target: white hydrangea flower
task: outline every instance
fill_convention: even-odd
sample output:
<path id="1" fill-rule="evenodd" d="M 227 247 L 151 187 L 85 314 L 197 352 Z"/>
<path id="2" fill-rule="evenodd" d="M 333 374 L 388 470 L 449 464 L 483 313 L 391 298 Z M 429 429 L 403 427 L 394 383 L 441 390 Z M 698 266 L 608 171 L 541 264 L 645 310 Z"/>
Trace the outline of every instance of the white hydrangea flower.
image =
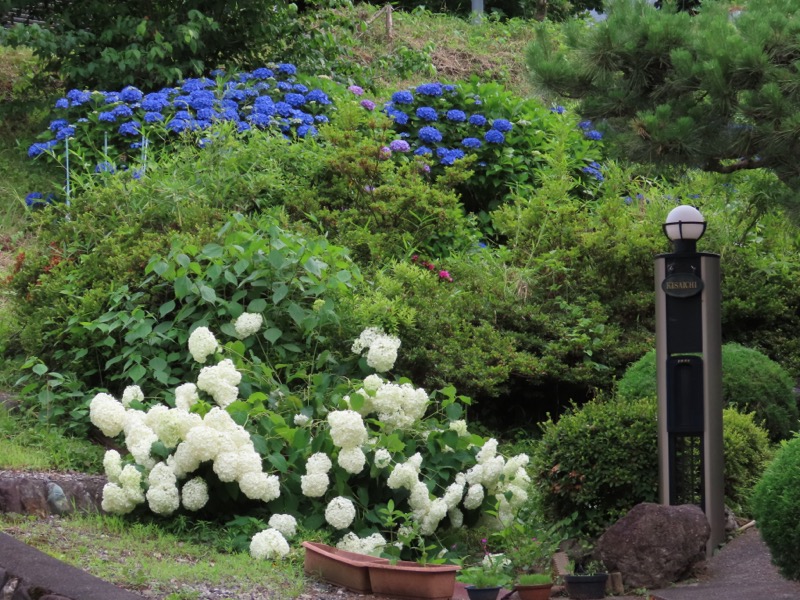
<path id="1" fill-rule="evenodd" d="M 374 464 L 379 468 L 384 468 L 390 465 L 391 459 L 391 455 L 387 449 L 383 448 L 380 448 L 375 451 L 374 458 Z"/>
<path id="2" fill-rule="evenodd" d="M 420 453 L 416 453 L 404 463 L 396 464 L 387 481 L 387 485 L 392 489 L 399 489 L 403 488 L 411 490 L 418 481 L 421 465 L 422 458 Z"/>
<path id="3" fill-rule="evenodd" d="M 493 459 L 497 456 L 497 451 L 498 443 L 496 439 L 492 438 L 486 441 L 476 457 L 477 461 L 480 465 Z"/>
<path id="4" fill-rule="evenodd" d="M 97 427 L 108 437 L 115 437 L 122 432 L 124 425 L 126 413 L 125 407 L 112 396 L 106 393 L 97 393 L 90 403 L 90 421 Z"/>
<path id="5" fill-rule="evenodd" d="M 232 360 L 228 359 L 224 359 L 214 366 L 204 367 L 198 376 L 197 385 L 198 388 L 210 394 L 218 405 L 223 408 L 234 402 L 238 396 L 238 389 L 237 387 L 241 380 L 241 374 L 236 369 Z"/>
<path id="6" fill-rule="evenodd" d="M 104 471 L 108 480 L 113 483 L 119 483 L 119 475 L 121 474 L 122 470 L 121 456 L 118 451 L 111 449 L 106 451 L 103 462 Z"/>
<path id="7" fill-rule="evenodd" d="M 487 461 L 482 464 L 483 470 L 483 477 L 481 483 L 488 489 L 493 489 L 497 484 L 505 466 L 505 459 L 501 456 L 498 455 Z"/>
<path id="8" fill-rule="evenodd" d="M 310 422 L 310 418 L 301 413 L 295 415 L 293 421 L 295 425 L 299 427 L 303 427 Z"/>
<path id="9" fill-rule="evenodd" d="M 213 469 L 214 472 L 222 482 L 231 482 L 236 480 L 239 474 L 238 471 L 238 453 L 234 451 L 235 452 L 221 452 L 214 458 Z"/>
<path id="10" fill-rule="evenodd" d="M 456 431 L 459 437 L 466 437 L 470 435 L 467 428 L 467 424 L 465 420 L 457 420 L 449 422 L 449 430 Z"/>
<path id="11" fill-rule="evenodd" d="M 197 327 L 190 335 L 188 342 L 188 348 L 194 359 L 199 363 L 204 363 L 208 357 L 219 351 L 220 347 L 213 333 L 206 327 Z"/>
<path id="12" fill-rule="evenodd" d="M 391 370 L 397 359 L 398 349 L 402 343 L 399 338 L 391 336 L 382 335 L 375 339 L 369 348 L 366 359 L 367 365 L 379 372 L 385 372 Z"/>
<path id="13" fill-rule="evenodd" d="M 239 339 L 244 339 L 256 333 L 261 329 L 263 322 L 263 316 L 259 313 L 252 313 L 244 312 L 236 320 L 234 324 L 234 328 Z"/>
<path id="14" fill-rule="evenodd" d="M 352 346 L 351 351 L 356 354 L 361 354 L 364 350 L 369 348 L 378 336 L 384 335 L 383 329 L 371 327 L 362 331 L 358 339 L 355 340 Z"/>
<path id="15" fill-rule="evenodd" d="M 335 546 L 341 550 L 374 556 L 380 556 L 384 549 L 387 543 L 386 539 L 379 533 L 375 533 L 365 538 L 359 538 L 354 532 L 347 532 Z"/>
<path id="16" fill-rule="evenodd" d="M 350 499 L 339 496 L 330 501 L 327 506 L 325 512 L 325 518 L 328 523 L 336 529 L 345 529 L 351 525 L 356 515 L 356 510 L 354 504 Z"/>
<path id="17" fill-rule="evenodd" d="M 443 498 L 436 498 L 431 504 L 427 512 L 420 523 L 420 533 L 426 536 L 433 535 L 439 524 L 447 514 L 448 509 Z"/>
<path id="18" fill-rule="evenodd" d="M 169 515 L 176 511 L 180 505 L 180 496 L 179 491 L 175 485 L 165 485 L 161 486 L 150 487 L 147 492 L 146 496 L 150 510 L 155 513 L 161 515 Z"/>
<path id="19" fill-rule="evenodd" d="M 507 460 L 503 470 L 503 473 L 506 478 L 511 478 L 516 477 L 520 469 L 524 469 L 529 463 L 529 455 L 522 453 L 512 457 Z"/>
<path id="20" fill-rule="evenodd" d="M 136 462 L 148 469 L 153 467 L 156 461 L 151 454 L 151 449 L 153 444 L 158 441 L 158 437 L 153 430 L 144 424 L 143 420 L 137 421 L 132 419 L 130 428 L 126 429 L 125 443 L 130 453 Z"/>
<path id="21" fill-rule="evenodd" d="M 251 445 L 249 448 L 245 447 L 240 447 L 237 452 L 237 478 L 240 478 L 247 473 L 254 472 L 261 472 L 263 468 L 263 461 L 261 456 Z"/>
<path id="22" fill-rule="evenodd" d="M 351 448 L 358 447 L 367 442 L 368 434 L 360 413 L 350 410 L 344 410 L 342 411 L 333 411 L 328 414 L 327 419 L 330 429 L 330 433 L 334 444 L 341 448 Z"/>
<path id="23" fill-rule="evenodd" d="M 431 504 L 430 492 L 427 487 L 423 482 L 417 481 L 412 487 L 408 501 L 410 506 L 415 513 L 426 513 Z"/>
<path id="24" fill-rule="evenodd" d="M 337 463 L 347 472 L 353 474 L 358 474 L 363 470 L 366 462 L 366 456 L 359 446 L 352 448 L 342 448 L 339 452 Z"/>
<path id="25" fill-rule="evenodd" d="M 270 502 L 280 496 L 280 483 L 278 477 L 261 472 L 247 472 L 238 481 L 240 489 L 248 498 L 265 502 Z"/>
<path id="26" fill-rule="evenodd" d="M 250 549 L 250 553 L 253 558 L 260 560 L 282 558 L 289 554 L 290 550 L 288 543 L 280 531 L 274 528 L 270 528 L 256 534 L 251 540 Z"/>
<path id="27" fill-rule="evenodd" d="M 327 491 L 329 484 L 329 478 L 326 472 L 313 472 L 301 476 L 301 490 L 304 496 L 314 498 L 323 496 Z"/>
<path id="28" fill-rule="evenodd" d="M 444 499 L 449 510 L 455 508 L 462 500 L 464 492 L 464 482 L 460 483 L 457 481 L 448 486 L 445 492 Z"/>
<path id="29" fill-rule="evenodd" d="M 132 401 L 143 402 L 145 398 L 143 393 L 141 389 L 138 385 L 131 385 L 133 386 L 128 386 L 124 389 L 121 400 L 122 405 L 127 409 Z"/>
<path id="30" fill-rule="evenodd" d="M 122 470 L 119 477 L 119 484 L 128 495 L 133 499 L 141 498 L 139 502 L 143 501 L 142 488 L 141 490 L 142 478 L 142 472 L 137 469 L 134 465 L 126 465 Z"/>
<path id="31" fill-rule="evenodd" d="M 463 502 L 465 509 L 472 510 L 480 507 L 484 499 L 484 488 L 479 484 L 473 484 L 469 488 Z"/>
<path id="32" fill-rule="evenodd" d="M 199 401 L 199 397 L 195 383 L 185 383 L 175 388 L 175 402 L 176 408 L 182 409 L 188 411 L 193 405 Z"/>
<path id="33" fill-rule="evenodd" d="M 201 462 L 193 451 L 192 447 L 185 443 L 181 443 L 173 454 L 168 457 L 166 462 L 176 475 L 181 478 L 197 469 Z"/>
<path id="34" fill-rule="evenodd" d="M 148 483 L 150 487 L 166 487 L 175 486 L 177 482 L 176 476 L 173 470 L 164 462 L 159 462 L 153 467 L 148 476 Z"/>
<path id="35" fill-rule="evenodd" d="M 110 482 L 104 485 L 102 493 L 102 499 L 101 506 L 102 510 L 108 513 L 121 514 L 126 514 L 132 511 L 136 505 L 119 485 Z"/>
<path id="36" fill-rule="evenodd" d="M 219 452 L 222 434 L 216 430 L 203 424 L 199 426 L 194 427 L 187 433 L 184 442 L 178 447 L 185 446 L 195 455 L 198 464 L 208 460 L 213 460 Z"/>
<path id="37" fill-rule="evenodd" d="M 176 447 L 184 438 L 192 428 L 198 425 L 201 421 L 200 415 L 190 413 L 182 409 L 170 409 L 163 405 L 156 405 L 149 410 L 145 421 L 149 427 L 151 427 L 160 440 L 166 447 L 171 449 Z"/>
<path id="38" fill-rule="evenodd" d="M 363 379 L 363 385 L 364 389 L 368 392 L 375 392 L 383 385 L 384 381 L 382 377 L 376 374 L 372 374 Z"/>
<path id="39" fill-rule="evenodd" d="M 328 473 L 332 467 L 332 462 L 326 453 L 318 452 L 308 457 L 306 464 L 306 471 L 308 474 L 317 473 Z"/>
<path id="40" fill-rule="evenodd" d="M 448 516 L 450 520 L 451 526 L 456 529 L 461 528 L 463 525 L 464 516 L 462 511 L 457 508 L 453 508 L 448 510 Z"/>
<path id="41" fill-rule="evenodd" d="M 297 528 L 297 521 L 291 514 L 273 514 L 268 521 L 269 526 L 274 529 L 280 531 L 283 536 L 288 539 L 292 538 L 296 534 Z"/>
<path id="42" fill-rule="evenodd" d="M 203 478 L 199 477 L 195 477 L 184 484 L 182 490 L 182 503 L 185 508 L 190 511 L 195 511 L 199 510 L 205 506 L 209 499 L 208 488 L 207 484 Z"/>
<path id="43" fill-rule="evenodd" d="M 403 430 L 412 428 L 424 415 L 430 400 L 424 389 L 420 388 L 415 389 L 411 384 L 405 383 L 400 385 L 392 383 L 385 383 L 378 389 L 373 400 L 374 411 L 377 412 L 379 420 L 384 423 L 387 433 L 399 429 Z"/>

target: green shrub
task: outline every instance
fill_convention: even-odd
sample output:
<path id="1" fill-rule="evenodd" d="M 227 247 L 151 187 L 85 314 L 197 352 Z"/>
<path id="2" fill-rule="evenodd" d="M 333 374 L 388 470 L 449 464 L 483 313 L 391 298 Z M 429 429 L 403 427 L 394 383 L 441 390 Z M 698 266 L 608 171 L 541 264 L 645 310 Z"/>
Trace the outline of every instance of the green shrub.
<path id="1" fill-rule="evenodd" d="M 778 567 L 784 577 L 795 580 L 800 580 L 800 563 L 797 559 L 797 550 L 800 546 L 800 437 L 796 436 L 784 443 L 754 489 L 751 501 L 752 508 L 760 531 L 771 552 L 772 560 Z"/>
<path id="2" fill-rule="evenodd" d="M 791 378 L 781 366 L 760 352 L 730 342 L 722 347 L 722 388 L 723 402 L 727 405 L 734 406 L 745 412 L 754 412 L 757 421 L 765 427 L 773 441 L 788 438 L 798 425 L 798 408 Z M 628 398 L 638 398 L 656 395 L 656 353 L 653 349 L 631 366 L 618 383 L 618 395 Z"/>
<path id="3" fill-rule="evenodd" d="M 579 408 L 574 406 L 556 422 L 551 419 L 542 424 L 543 436 L 532 457 L 534 476 L 544 512 L 552 519 L 559 520 L 575 516 L 574 526 L 577 531 L 591 537 L 598 535 L 635 505 L 642 502 L 655 502 L 658 498 L 658 438 L 656 420 L 657 408 L 655 400 L 651 397 L 605 401 L 592 401 Z M 731 407 L 723 411 L 726 505 L 736 509 L 742 508 L 769 455 L 769 447 L 766 432 L 754 423 L 751 415 L 741 414 Z"/>

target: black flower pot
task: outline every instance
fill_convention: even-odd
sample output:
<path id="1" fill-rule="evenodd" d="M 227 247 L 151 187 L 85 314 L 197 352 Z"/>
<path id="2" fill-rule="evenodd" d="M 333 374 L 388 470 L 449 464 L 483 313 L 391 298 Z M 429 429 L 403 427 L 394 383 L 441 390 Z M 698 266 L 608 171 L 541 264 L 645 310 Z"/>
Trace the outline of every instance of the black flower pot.
<path id="1" fill-rule="evenodd" d="M 590 600 L 601 599 L 605 597 L 605 590 L 608 577 L 607 572 L 593 575 L 565 575 L 564 578 L 566 590 L 570 598 L 576 600 Z"/>

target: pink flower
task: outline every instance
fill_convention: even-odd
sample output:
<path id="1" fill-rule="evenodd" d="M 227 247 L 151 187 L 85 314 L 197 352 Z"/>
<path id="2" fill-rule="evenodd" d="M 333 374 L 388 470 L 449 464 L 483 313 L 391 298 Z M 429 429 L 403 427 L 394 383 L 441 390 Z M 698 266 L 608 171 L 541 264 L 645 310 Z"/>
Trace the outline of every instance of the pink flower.
<path id="1" fill-rule="evenodd" d="M 448 271 L 444 270 L 440 270 L 442 271 L 439 271 L 438 275 L 440 279 L 443 279 L 449 282 L 452 282 L 453 280 L 451 276 Z"/>
<path id="2" fill-rule="evenodd" d="M 363 95 L 364 91 L 360 86 L 354 85 L 350 85 L 347 89 L 354 94 L 354 95 L 359 96 Z"/>

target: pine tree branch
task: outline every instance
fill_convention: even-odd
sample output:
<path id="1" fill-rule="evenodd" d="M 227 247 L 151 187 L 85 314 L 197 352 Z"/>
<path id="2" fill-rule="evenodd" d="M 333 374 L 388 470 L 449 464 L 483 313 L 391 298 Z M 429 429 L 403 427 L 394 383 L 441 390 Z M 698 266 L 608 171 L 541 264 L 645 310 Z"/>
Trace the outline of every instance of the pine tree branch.
<path id="1" fill-rule="evenodd" d="M 704 170 L 723 174 L 727 174 L 742 170 L 763 168 L 769 166 L 765 160 L 757 158 L 743 158 L 736 162 L 723 165 L 720 159 L 712 159 L 707 162 Z"/>

